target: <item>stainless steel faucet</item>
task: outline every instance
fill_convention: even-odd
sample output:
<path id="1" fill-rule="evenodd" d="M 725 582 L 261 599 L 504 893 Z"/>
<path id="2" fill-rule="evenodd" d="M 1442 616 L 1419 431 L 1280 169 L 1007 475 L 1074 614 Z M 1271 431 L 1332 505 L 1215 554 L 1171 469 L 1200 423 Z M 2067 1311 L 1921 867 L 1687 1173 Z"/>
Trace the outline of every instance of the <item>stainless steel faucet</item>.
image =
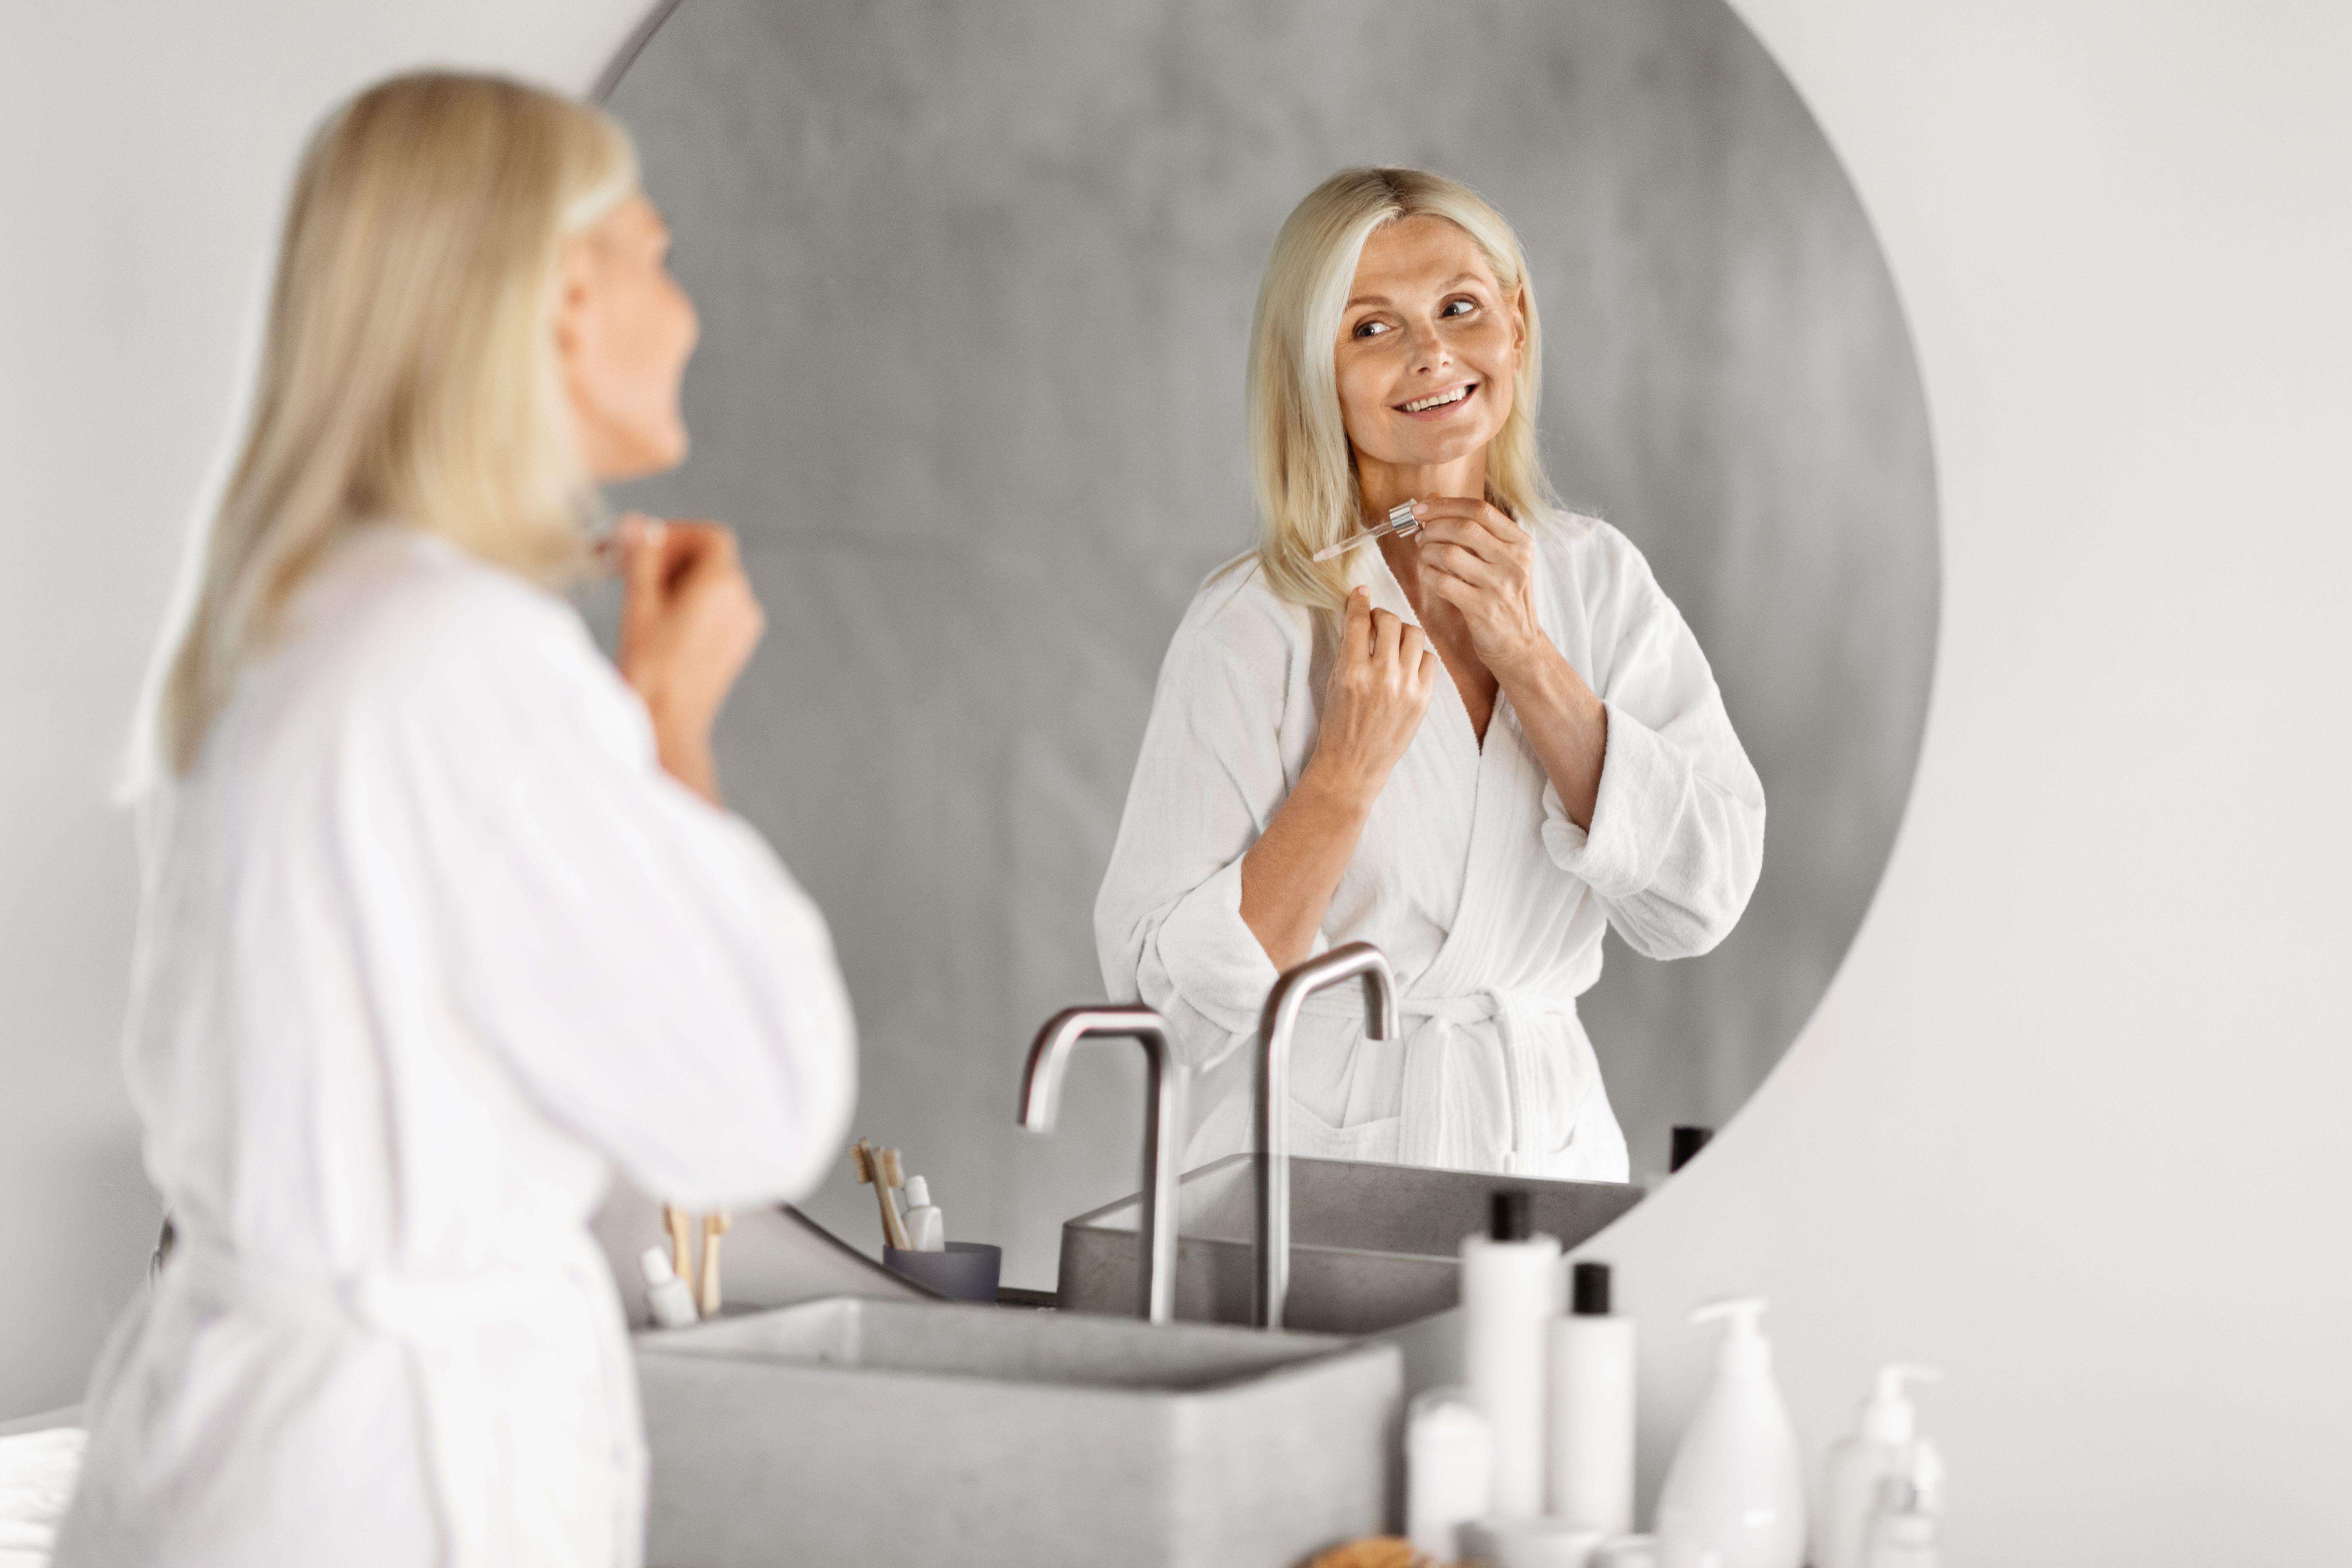
<path id="1" fill-rule="evenodd" d="M 1059 1086 L 1071 1050 L 1080 1039 L 1090 1037 L 1134 1038 L 1143 1047 L 1147 1059 L 1147 1101 L 1143 1144 L 1139 1313 L 1153 1324 L 1172 1321 L 1177 1258 L 1178 1185 L 1188 1072 L 1171 1056 L 1165 1022 L 1155 1011 L 1139 1005 L 1099 1005 L 1067 1008 L 1048 1020 L 1033 1043 L 1024 1071 L 1017 1121 L 1022 1127 L 1040 1133 L 1051 1131 Z"/>
<path id="2" fill-rule="evenodd" d="M 1302 1006 L 1310 994 L 1360 975 L 1365 986 L 1367 1036 L 1382 1040 L 1393 1037 L 1399 1026 L 1394 978 L 1385 956 L 1370 942 L 1356 942 L 1334 948 L 1284 973 L 1269 994 L 1262 1016 L 1256 1101 L 1256 1180 L 1257 1218 L 1255 1314 L 1258 1327 L 1283 1328 L 1289 1281 L 1290 1203 L 1288 1118 L 1290 1046 Z"/>

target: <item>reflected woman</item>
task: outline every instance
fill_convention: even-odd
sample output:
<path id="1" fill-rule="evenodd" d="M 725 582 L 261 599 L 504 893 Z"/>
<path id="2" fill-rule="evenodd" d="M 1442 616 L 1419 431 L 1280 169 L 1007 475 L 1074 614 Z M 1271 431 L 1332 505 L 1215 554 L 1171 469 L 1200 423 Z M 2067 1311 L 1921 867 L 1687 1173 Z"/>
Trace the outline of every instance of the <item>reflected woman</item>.
<path id="1" fill-rule="evenodd" d="M 1707 952 L 1741 916 L 1761 867 L 1765 801 L 1695 637 L 1622 533 L 1558 507 L 1536 456 L 1538 318 L 1519 241 L 1503 218 L 1466 186 L 1422 171 L 1344 170 L 1307 196 L 1284 225 L 1265 273 L 1253 325 L 1247 416 L 1263 542 L 1203 584 L 1171 643 L 1095 922 L 1107 984 L 1166 1014 L 1196 1078 L 1190 1164 L 1249 1148 L 1255 1031 L 1277 973 L 1338 943 L 1366 939 L 1387 953 L 1402 987 L 1400 1038 L 1369 1039 L 1352 987 L 1311 1001 L 1292 1056 L 1292 1148 L 1301 1155 L 1622 1182 L 1629 1158 L 1575 1002 L 1599 978 L 1606 928 L 1654 959 Z M 1408 501 L 1422 529 L 1315 559 Z"/>

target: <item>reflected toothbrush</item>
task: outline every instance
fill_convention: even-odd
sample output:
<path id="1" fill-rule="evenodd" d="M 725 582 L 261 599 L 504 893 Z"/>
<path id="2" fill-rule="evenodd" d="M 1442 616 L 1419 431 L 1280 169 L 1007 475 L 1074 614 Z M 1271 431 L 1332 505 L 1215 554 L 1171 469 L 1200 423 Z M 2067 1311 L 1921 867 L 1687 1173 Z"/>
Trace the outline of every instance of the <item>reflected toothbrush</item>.
<path id="1" fill-rule="evenodd" d="M 1390 535 L 1409 535 L 1418 531 L 1423 526 L 1422 521 L 1412 516 L 1415 500 L 1410 499 L 1389 510 L 1385 523 L 1317 552 L 1312 560 L 1319 563 L 1345 553 L 1360 546 Z"/>

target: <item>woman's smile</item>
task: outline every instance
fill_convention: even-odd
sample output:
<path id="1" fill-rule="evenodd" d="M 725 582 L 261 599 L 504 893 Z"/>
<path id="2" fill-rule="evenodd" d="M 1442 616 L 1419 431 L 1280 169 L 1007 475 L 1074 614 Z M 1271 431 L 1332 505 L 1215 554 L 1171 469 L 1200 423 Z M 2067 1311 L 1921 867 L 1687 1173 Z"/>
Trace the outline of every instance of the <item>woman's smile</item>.
<path id="1" fill-rule="evenodd" d="M 1464 382 L 1433 394 L 1425 395 L 1416 399 L 1392 405 L 1395 410 L 1410 417 L 1428 421 L 1439 420 L 1456 415 L 1466 407 L 1471 398 L 1480 388 L 1475 380 Z"/>

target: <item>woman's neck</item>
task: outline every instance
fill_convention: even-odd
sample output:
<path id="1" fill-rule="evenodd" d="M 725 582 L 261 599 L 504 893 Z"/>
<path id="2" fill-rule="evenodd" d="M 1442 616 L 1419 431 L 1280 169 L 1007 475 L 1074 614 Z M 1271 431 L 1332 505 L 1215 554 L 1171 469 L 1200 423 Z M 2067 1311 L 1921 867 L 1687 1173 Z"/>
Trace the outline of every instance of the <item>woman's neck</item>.
<path id="1" fill-rule="evenodd" d="M 1357 454 L 1359 489 L 1366 517 L 1376 522 L 1384 519 L 1388 511 L 1404 501 L 1436 496 L 1480 499 L 1485 493 L 1485 451 L 1483 447 L 1472 454 L 1445 464 L 1411 466 L 1393 465 Z"/>

